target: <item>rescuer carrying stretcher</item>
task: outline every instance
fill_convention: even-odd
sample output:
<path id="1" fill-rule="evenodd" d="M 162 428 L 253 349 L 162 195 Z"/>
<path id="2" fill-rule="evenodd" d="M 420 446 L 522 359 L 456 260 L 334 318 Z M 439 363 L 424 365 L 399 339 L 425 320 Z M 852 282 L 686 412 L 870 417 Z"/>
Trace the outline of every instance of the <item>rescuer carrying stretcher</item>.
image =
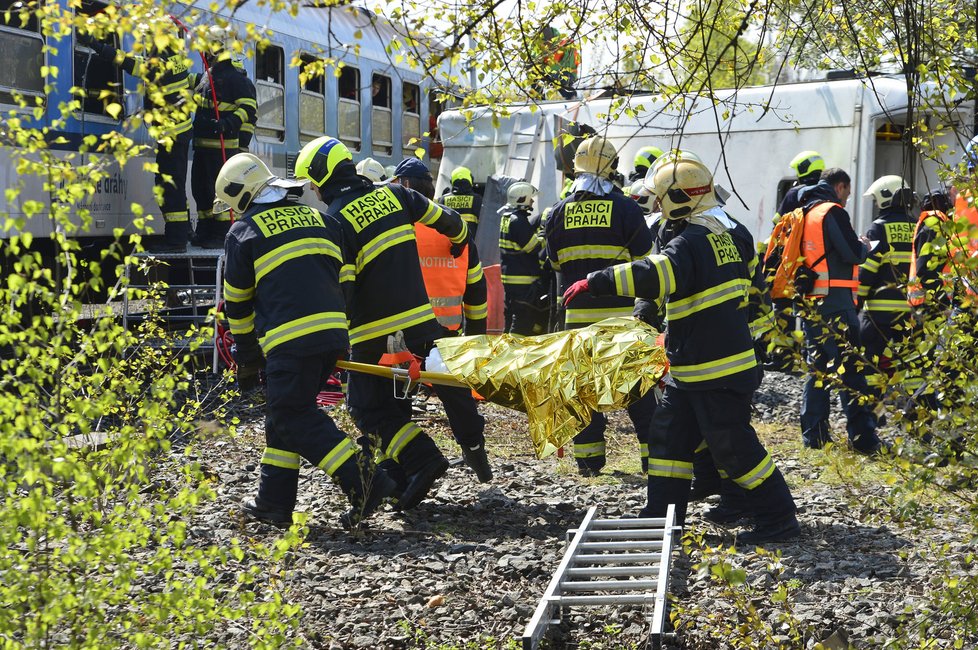
<path id="1" fill-rule="evenodd" d="M 740 535 L 740 541 L 750 544 L 790 539 L 800 534 L 793 500 L 785 480 L 750 424 L 751 396 L 760 382 L 746 307 L 751 278 L 749 261 L 756 253 L 743 239 L 732 237 L 727 215 L 718 207 L 711 172 L 698 160 L 684 158 L 680 152 L 658 159 L 645 183 L 660 202 L 664 218 L 684 222 L 659 254 L 593 271 L 569 287 L 564 294 L 565 305 L 585 292 L 595 296 L 626 296 L 665 301 L 667 312 L 666 350 L 671 365 L 664 394 L 654 415 L 649 435 L 648 502 L 640 517 L 663 517 L 669 504 L 676 504 L 677 524 L 684 524 L 695 450 L 705 439 L 718 468 L 745 490 L 745 502 L 755 522 L 754 530 Z"/>
<path id="2" fill-rule="evenodd" d="M 376 365 L 388 351 L 388 337 L 401 333 L 409 351 L 421 351 L 443 333 L 425 291 L 415 233 L 415 222 L 427 225 L 448 237 L 453 244 L 465 245 L 469 229 L 456 212 L 438 206 L 416 191 L 397 185 L 374 186 L 370 180 L 357 174 L 349 149 L 335 138 L 320 137 L 307 144 L 298 154 L 295 176 L 311 180 L 320 199 L 328 205 L 325 216 L 341 229 L 343 265 L 340 278 L 347 301 L 352 361 Z M 425 498 L 435 481 L 447 471 L 448 461 L 432 440 L 411 418 L 411 402 L 407 399 L 396 399 L 389 380 L 360 373 L 351 373 L 348 386 L 349 411 L 360 430 L 385 458 L 398 463 L 406 478 L 396 502 L 401 511 L 413 508 Z"/>
<path id="3" fill-rule="evenodd" d="M 243 514 L 279 525 L 290 524 L 297 497 L 300 457 L 325 471 L 345 492 L 352 507 L 340 517 L 345 528 L 354 527 L 374 512 L 395 487 L 394 481 L 376 467 L 316 403 L 316 397 L 338 360 L 345 355 L 349 343 L 344 302 L 339 280 L 342 262 L 337 225 L 316 210 L 297 201 L 294 196 L 304 183 L 279 179 L 253 154 L 241 153 L 231 157 L 221 169 L 216 184 L 216 196 L 238 215 L 226 239 L 224 292 L 226 313 L 236 345 L 235 357 L 241 389 L 256 381 L 262 367 L 266 378 L 266 446 L 261 463 L 261 476 L 257 496 L 242 503 Z"/>
<path id="4" fill-rule="evenodd" d="M 554 269 L 561 273 L 561 292 L 589 274 L 619 262 L 641 259 L 650 253 L 654 241 L 641 209 L 636 202 L 616 190 L 611 179 L 618 163 L 618 152 L 606 138 L 595 136 L 586 139 L 579 145 L 574 158 L 575 179 L 569 195 L 554 206 L 545 224 L 546 254 Z M 634 307 L 634 299 L 610 294 L 599 296 L 584 296 L 572 305 L 565 304 L 565 329 L 577 329 L 614 316 L 631 317 Z M 595 412 L 590 423 L 574 440 L 574 453 L 581 475 L 595 476 L 606 464 L 605 430 L 608 421 L 604 414 Z M 645 438 L 655 405 L 654 396 L 648 394 L 628 408 L 641 449 L 643 471 L 646 466 Z"/>

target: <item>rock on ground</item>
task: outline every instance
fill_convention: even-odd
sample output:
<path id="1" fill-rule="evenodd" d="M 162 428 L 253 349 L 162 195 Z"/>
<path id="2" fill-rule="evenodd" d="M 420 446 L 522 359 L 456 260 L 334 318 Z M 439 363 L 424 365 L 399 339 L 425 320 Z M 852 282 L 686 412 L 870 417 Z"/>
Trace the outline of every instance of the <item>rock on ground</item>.
<path id="1" fill-rule="evenodd" d="M 307 648 L 505 647 L 520 636 L 563 553 L 566 531 L 578 523 L 592 504 L 607 518 L 635 512 L 645 503 L 645 479 L 639 475 L 637 445 L 627 417 L 614 413 L 609 428 L 609 468 L 601 478 L 579 478 L 571 458 L 533 458 L 524 415 L 483 403 L 495 479 L 490 484 L 480 485 L 466 466 L 454 465 L 419 508 L 403 515 L 384 509 L 361 534 L 351 535 L 338 528 L 337 515 L 346 507 L 343 497 L 322 472 L 305 465 L 301 473 L 298 510 L 309 514 L 305 544 L 295 551 L 281 575 L 289 601 L 303 606 L 296 639 Z M 801 450 L 797 421 L 801 390 L 799 380 L 770 372 L 756 399 L 758 429 L 788 479 L 801 510 L 802 539 L 772 547 L 781 552 L 780 565 L 772 570 L 772 558 L 751 549 L 731 557 L 745 571 L 760 618 L 771 621 L 777 637 L 781 610 L 766 597 L 780 585 L 787 585 L 790 607 L 803 632 L 802 648 L 824 641 L 824 647 L 876 647 L 894 635 L 904 609 L 916 607 L 933 568 L 926 550 L 930 543 L 955 543 L 953 520 L 939 513 L 933 530 L 910 532 L 883 520 L 872 499 L 886 495 L 882 485 L 851 486 L 833 476 L 824 454 Z M 242 536 L 271 543 L 283 532 L 260 523 L 242 523 L 234 513 L 240 500 L 255 493 L 263 438 L 260 411 L 252 411 L 236 437 L 201 440 L 195 451 L 217 478 L 217 499 L 204 507 L 193 527 L 202 538 L 224 540 Z M 671 648 L 734 648 L 718 629 L 716 616 L 737 620 L 728 595 L 718 583 L 699 576 L 693 566 L 703 555 L 695 550 L 690 558 L 677 553 L 673 585 L 681 632 Z M 615 609 L 570 611 L 562 626 L 564 647 L 620 648 L 644 646 L 651 612 L 635 606 Z M 451 458 L 459 456 L 438 403 L 432 399 L 418 410 L 418 419 Z M 732 544 L 734 531 L 710 525 L 700 516 L 710 503 L 693 504 L 688 525 L 711 548 Z M 333 409 L 334 418 L 350 432 L 353 426 L 342 410 Z M 787 630 L 780 637 L 791 648 Z M 238 633 L 229 628 L 230 645 Z"/>

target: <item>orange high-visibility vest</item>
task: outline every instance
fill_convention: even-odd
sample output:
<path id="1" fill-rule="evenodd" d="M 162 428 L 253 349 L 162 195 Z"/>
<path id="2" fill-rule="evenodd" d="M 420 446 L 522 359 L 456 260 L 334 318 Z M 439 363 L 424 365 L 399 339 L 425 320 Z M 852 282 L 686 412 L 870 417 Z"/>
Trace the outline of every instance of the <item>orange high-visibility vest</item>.
<path id="1" fill-rule="evenodd" d="M 425 225 L 418 223 L 415 227 L 417 244 L 422 272 L 430 303 L 439 323 L 448 329 L 457 330 L 461 328 L 463 321 L 463 297 L 465 292 L 468 268 L 468 246 L 457 259 L 451 255 L 451 242 L 448 237 Z"/>
<path id="2" fill-rule="evenodd" d="M 961 191 L 956 198 L 954 208 L 954 218 L 956 222 L 967 220 L 969 227 L 966 233 L 955 237 L 955 241 L 949 242 L 950 259 L 962 263 L 968 258 L 978 257 L 978 209 L 975 205 L 970 191 Z M 968 278 L 962 278 L 966 292 L 970 295 L 978 295 L 978 290 Z"/>
<path id="3" fill-rule="evenodd" d="M 837 203 L 829 202 L 823 202 L 810 209 L 805 215 L 804 230 L 801 245 L 801 251 L 804 256 L 806 265 L 817 273 L 813 291 L 807 296 L 812 297 L 827 296 L 831 287 L 849 288 L 853 291 L 854 299 L 858 288 L 858 265 L 853 265 L 850 279 L 834 278 L 830 277 L 825 248 L 823 224 L 825 216 L 834 206 L 843 207 Z"/>
<path id="4" fill-rule="evenodd" d="M 907 288 L 908 302 L 911 305 L 916 307 L 924 304 L 926 297 L 926 291 L 917 275 L 916 263 L 918 253 L 914 245 L 911 252 L 910 270 Z M 922 211 L 915 228 L 913 235 L 913 241 L 916 242 L 919 231 L 922 226 L 929 217 L 935 217 L 941 222 L 947 221 L 947 215 L 941 211 L 934 210 L 930 211 Z M 945 263 L 942 273 L 946 274 L 950 267 Z"/>

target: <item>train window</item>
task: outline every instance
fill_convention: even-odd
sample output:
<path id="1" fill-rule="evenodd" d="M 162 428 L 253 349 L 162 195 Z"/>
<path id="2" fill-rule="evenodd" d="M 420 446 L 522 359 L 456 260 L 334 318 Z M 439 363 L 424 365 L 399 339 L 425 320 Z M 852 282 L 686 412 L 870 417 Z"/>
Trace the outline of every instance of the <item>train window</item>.
<path id="1" fill-rule="evenodd" d="M 338 138 L 352 150 L 360 151 L 361 142 L 360 91 L 360 73 L 358 69 L 350 66 L 340 67 L 338 83 L 339 87 L 338 113 Z"/>
<path id="2" fill-rule="evenodd" d="M 106 110 L 106 106 L 114 103 L 123 104 L 122 91 L 122 71 L 114 62 L 105 60 L 95 55 L 90 48 L 78 45 L 76 40 L 74 55 L 73 86 L 82 90 L 82 110 L 87 113 L 112 117 Z M 106 3 L 86 1 L 81 2 L 81 7 L 76 11 L 80 14 L 91 16 L 102 12 L 106 8 Z M 118 48 L 119 44 L 115 35 L 111 35 L 102 42 Z"/>
<path id="3" fill-rule="evenodd" d="M 284 49 L 275 45 L 269 45 L 256 53 L 255 63 L 258 112 L 255 135 L 284 142 L 285 134 L 285 68 Z"/>
<path id="4" fill-rule="evenodd" d="M 777 202 L 775 205 L 775 211 L 780 207 L 781 203 L 788 192 L 796 183 L 796 179 L 793 177 L 785 178 L 778 182 L 777 191 Z"/>
<path id="5" fill-rule="evenodd" d="M 402 147 L 414 149 L 421 146 L 420 87 L 415 84 L 404 82 L 402 93 L 402 104 L 403 110 L 401 120 Z"/>
<path id="6" fill-rule="evenodd" d="M 299 97 L 299 138 L 301 145 L 325 134 L 325 80 L 322 74 L 322 60 L 307 54 L 300 54 L 300 60 L 301 64 L 300 73 L 305 73 L 307 77 L 301 87 Z"/>
<path id="7" fill-rule="evenodd" d="M 443 154 L 443 145 L 440 136 L 437 121 L 438 117 L 445 108 L 445 104 L 439 97 L 436 91 L 432 90 L 428 95 L 429 104 L 428 119 L 428 129 L 429 145 L 428 149 L 429 157 L 433 160 L 440 160 Z"/>
<path id="8" fill-rule="evenodd" d="M 15 104 L 12 90 L 28 97 L 44 97 L 44 79 L 40 73 L 45 60 L 43 49 L 44 42 L 39 32 L 37 19 L 33 11 L 18 11 L 25 6 L 21 1 L 7 0 L 0 0 L 0 48 L 9 64 L 0 67 L 0 104 Z"/>
<path id="9" fill-rule="evenodd" d="M 390 156 L 393 152 L 391 77 L 375 74 L 372 79 L 371 90 L 372 103 L 371 112 L 372 140 L 373 149 L 375 153 L 382 152 Z"/>

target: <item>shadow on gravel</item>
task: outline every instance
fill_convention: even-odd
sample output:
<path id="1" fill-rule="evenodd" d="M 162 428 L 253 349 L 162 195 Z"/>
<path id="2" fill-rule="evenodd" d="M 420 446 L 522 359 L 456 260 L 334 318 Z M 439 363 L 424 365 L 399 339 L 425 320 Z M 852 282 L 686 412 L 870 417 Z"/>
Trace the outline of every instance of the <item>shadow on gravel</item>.
<path id="1" fill-rule="evenodd" d="M 899 549 L 909 546 L 911 542 L 884 527 L 866 526 L 858 524 L 814 523 L 802 521 L 802 537 L 793 541 L 765 544 L 764 548 L 770 551 L 779 550 L 783 558 L 792 560 L 785 563 L 786 569 L 782 579 L 799 579 L 807 581 L 834 580 L 847 577 L 878 578 L 898 578 L 906 571 L 905 563 L 899 559 Z M 723 536 L 725 542 L 733 542 L 732 531 Z M 741 551 L 752 552 L 754 547 L 741 547 Z"/>
<path id="2" fill-rule="evenodd" d="M 407 553 L 421 555 L 443 552 L 464 553 L 484 550 L 503 540 L 533 540 L 550 541 L 563 538 L 566 530 L 574 527 L 585 515 L 586 509 L 564 502 L 553 504 L 520 502 L 492 487 L 479 494 L 473 502 L 459 504 L 447 502 L 443 499 L 428 500 L 409 512 L 395 515 L 403 529 L 384 526 L 383 519 L 355 536 L 338 529 L 310 525 L 306 542 L 321 551 L 370 555 L 395 556 Z"/>

